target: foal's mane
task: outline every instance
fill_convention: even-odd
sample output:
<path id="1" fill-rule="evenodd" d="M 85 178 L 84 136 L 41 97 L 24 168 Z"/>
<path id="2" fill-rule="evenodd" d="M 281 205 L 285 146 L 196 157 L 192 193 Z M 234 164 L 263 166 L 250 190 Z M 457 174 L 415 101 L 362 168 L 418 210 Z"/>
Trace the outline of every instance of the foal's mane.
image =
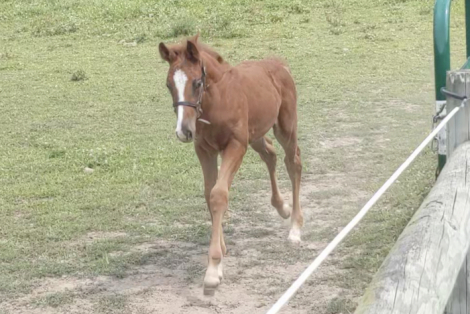
<path id="1" fill-rule="evenodd" d="M 205 52 L 211 56 L 215 59 L 221 64 L 227 64 L 227 62 L 223 59 L 221 55 L 215 51 L 210 47 L 207 45 L 202 43 L 198 43 L 198 48 Z"/>
<path id="2" fill-rule="evenodd" d="M 182 41 L 184 42 L 174 44 L 170 46 L 171 49 L 179 54 L 183 54 L 185 52 L 186 48 L 186 41 L 191 41 L 196 44 L 197 48 L 201 51 L 206 53 L 216 60 L 217 60 L 218 63 L 223 64 L 228 64 L 222 57 L 220 54 L 207 45 L 203 43 L 198 39 L 198 35 L 194 35 L 196 36 L 189 37 Z"/>

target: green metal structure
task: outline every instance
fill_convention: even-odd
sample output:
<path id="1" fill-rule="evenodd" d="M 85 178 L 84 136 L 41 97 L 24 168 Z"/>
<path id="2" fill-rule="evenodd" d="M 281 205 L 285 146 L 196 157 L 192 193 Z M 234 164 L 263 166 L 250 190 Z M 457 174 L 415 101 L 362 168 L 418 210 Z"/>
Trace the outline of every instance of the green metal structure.
<path id="1" fill-rule="evenodd" d="M 433 27 L 434 49 L 435 86 L 436 111 L 445 104 L 446 98 L 441 92 L 441 88 L 446 86 L 446 74 L 450 69 L 450 12 L 452 0 L 436 0 L 434 8 L 434 22 Z M 465 0 L 466 34 L 466 47 L 467 61 L 463 67 L 468 68 L 470 62 L 468 62 L 470 54 L 470 0 Z M 445 140 L 445 128 L 442 133 L 439 134 L 438 138 L 438 174 L 442 169 L 446 163 Z"/>

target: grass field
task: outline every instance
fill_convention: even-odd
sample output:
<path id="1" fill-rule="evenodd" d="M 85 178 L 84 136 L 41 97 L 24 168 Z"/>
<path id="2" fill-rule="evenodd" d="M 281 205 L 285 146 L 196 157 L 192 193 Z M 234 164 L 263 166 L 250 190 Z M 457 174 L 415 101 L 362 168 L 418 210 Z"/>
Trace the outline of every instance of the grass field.
<path id="1" fill-rule="evenodd" d="M 0 313 L 58 313 L 76 310 L 80 313 L 213 313 L 230 308 L 233 313 L 265 310 L 275 299 L 260 290 L 276 286 L 268 292 L 279 295 L 429 132 L 434 100 L 432 40 L 432 0 L 321 0 L 317 1 L 245 0 L 202 1 L 182 0 L 111 0 L 17 1 L 1 0 L 0 11 Z M 224 296 L 223 287 L 216 301 L 193 300 L 200 293 L 204 266 L 190 255 L 205 256 L 209 237 L 209 218 L 202 191 L 202 175 L 192 145 L 182 145 L 174 135 L 175 119 L 165 84 L 167 64 L 159 59 L 157 46 L 160 41 L 172 41 L 197 32 L 231 64 L 277 54 L 289 62 L 298 87 L 300 143 L 304 162 L 303 204 L 307 219 L 302 247 L 294 249 L 285 241 L 287 234 L 268 205 L 267 171 L 252 150 L 247 154 L 231 193 L 231 213 L 226 228 L 229 249 L 233 252 L 228 262 L 226 286 L 248 293 L 251 301 L 242 306 Z M 436 156 L 428 150 L 393 188 L 313 280 L 292 300 L 289 313 L 347 313 L 355 307 L 355 302 L 433 182 Z M 454 2 L 452 14 L 452 67 L 459 67 L 464 60 L 463 2 Z M 171 285 L 195 287 L 190 301 L 179 309 Z M 135 276 L 156 264 L 149 276 L 156 279 L 164 268 L 173 281 L 138 281 Z M 285 197 L 290 187 L 280 157 L 279 174 Z M 279 270 L 279 278 L 265 278 L 261 269 Z M 144 309 L 138 306 L 153 298 L 153 302 Z M 103 281 L 121 287 L 115 291 Z M 89 280 L 93 289 L 83 288 Z"/>

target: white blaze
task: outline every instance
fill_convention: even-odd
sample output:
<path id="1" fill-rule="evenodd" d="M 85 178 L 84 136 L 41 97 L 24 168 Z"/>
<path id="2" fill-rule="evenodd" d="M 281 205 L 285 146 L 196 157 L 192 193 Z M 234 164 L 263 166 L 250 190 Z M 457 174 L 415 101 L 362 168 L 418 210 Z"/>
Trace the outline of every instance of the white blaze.
<path id="1" fill-rule="evenodd" d="M 184 94 L 185 89 L 187 81 L 188 80 L 186 74 L 181 70 L 179 69 L 175 71 L 173 79 L 175 84 L 178 95 L 178 102 L 182 102 L 185 101 Z M 176 133 L 180 136 L 185 106 L 178 106 L 177 118 L 177 122 Z M 181 134 L 181 138 L 185 136 Z"/>
<path id="2" fill-rule="evenodd" d="M 187 80 L 187 76 L 186 75 L 182 70 L 179 69 L 175 71 L 173 79 L 175 83 L 178 94 L 178 101 L 183 102 L 181 101 L 185 101 L 184 98 L 184 92 Z"/>

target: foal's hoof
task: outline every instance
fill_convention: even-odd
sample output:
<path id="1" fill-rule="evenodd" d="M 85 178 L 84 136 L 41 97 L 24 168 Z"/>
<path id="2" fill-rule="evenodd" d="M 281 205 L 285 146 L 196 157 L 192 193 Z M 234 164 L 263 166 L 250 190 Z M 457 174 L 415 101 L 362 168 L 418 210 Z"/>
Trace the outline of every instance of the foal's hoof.
<path id="1" fill-rule="evenodd" d="M 220 283 L 220 280 L 217 280 L 217 283 L 213 282 L 214 283 L 208 283 L 204 282 L 204 287 L 203 292 L 204 290 L 204 295 L 211 296 L 215 295 L 215 292 L 218 287 Z"/>
<path id="2" fill-rule="evenodd" d="M 206 273 L 204 280 L 204 295 L 206 295 L 211 296 L 215 294 L 215 290 L 217 289 L 220 284 L 221 280 L 220 277 L 222 273 L 220 270 L 219 272 L 220 266 L 215 269 L 209 268 Z"/>
<path id="3" fill-rule="evenodd" d="M 289 235 L 288 239 L 294 244 L 299 244 L 301 241 L 301 233 L 299 228 L 293 227 L 292 227 L 289 233 Z"/>

